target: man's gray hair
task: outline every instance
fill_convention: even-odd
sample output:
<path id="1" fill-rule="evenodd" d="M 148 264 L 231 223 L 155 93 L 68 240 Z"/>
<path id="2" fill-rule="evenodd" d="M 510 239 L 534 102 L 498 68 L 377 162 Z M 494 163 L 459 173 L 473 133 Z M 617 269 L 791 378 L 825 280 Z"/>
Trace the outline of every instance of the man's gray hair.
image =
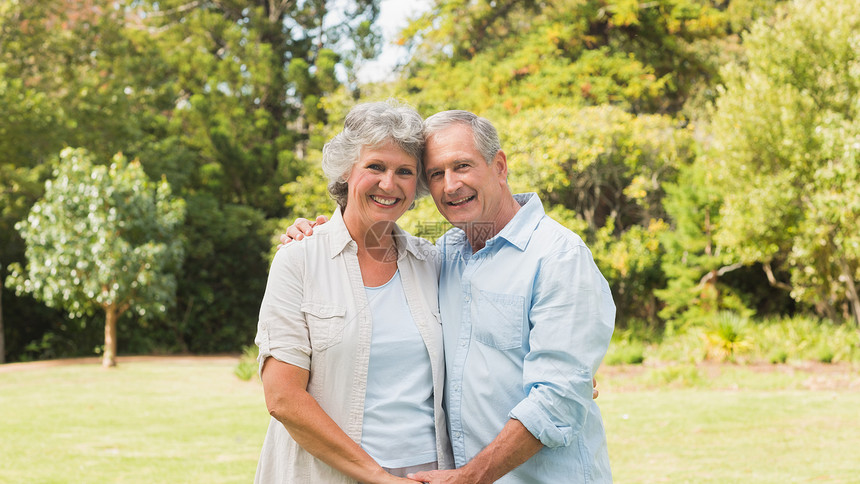
<path id="1" fill-rule="evenodd" d="M 501 146 L 497 131 L 489 120 L 467 111 L 459 110 L 449 110 L 440 112 L 431 116 L 424 121 L 424 136 L 428 139 L 436 133 L 456 124 L 462 124 L 470 127 L 473 135 L 475 146 L 488 164 L 492 162 Z"/>
<path id="2" fill-rule="evenodd" d="M 345 119 L 343 130 L 323 146 L 322 169 L 329 181 L 328 191 L 342 209 L 346 208 L 348 187 L 346 182 L 355 163 L 359 161 L 362 147 L 377 147 L 389 142 L 393 143 L 417 161 L 418 184 L 416 198 L 425 195 L 428 191 L 423 169 L 424 136 L 422 118 L 412 107 L 391 99 L 383 102 L 371 102 L 357 105 L 350 110 Z"/>

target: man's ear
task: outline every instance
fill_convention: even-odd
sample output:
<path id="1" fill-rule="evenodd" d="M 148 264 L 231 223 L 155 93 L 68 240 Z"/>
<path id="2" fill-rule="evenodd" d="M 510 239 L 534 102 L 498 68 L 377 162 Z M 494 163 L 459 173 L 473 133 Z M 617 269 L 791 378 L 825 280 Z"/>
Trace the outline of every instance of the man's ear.
<path id="1" fill-rule="evenodd" d="M 501 177 L 501 178 L 506 180 L 508 173 L 506 156 L 503 150 L 498 150 L 492 162 L 492 165 L 495 173 Z"/>

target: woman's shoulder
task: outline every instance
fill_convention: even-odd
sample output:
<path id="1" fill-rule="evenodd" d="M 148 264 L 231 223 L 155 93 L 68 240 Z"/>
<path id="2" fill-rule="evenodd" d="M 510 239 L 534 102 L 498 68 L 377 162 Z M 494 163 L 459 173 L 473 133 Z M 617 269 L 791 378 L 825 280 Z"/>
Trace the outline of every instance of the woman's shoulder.
<path id="1" fill-rule="evenodd" d="M 281 264 L 294 264 L 298 261 L 303 261 L 309 257 L 313 257 L 325 247 L 328 238 L 322 226 L 315 230 L 313 235 L 299 240 L 294 240 L 286 244 L 279 247 L 274 256 L 272 261 L 272 265 Z"/>

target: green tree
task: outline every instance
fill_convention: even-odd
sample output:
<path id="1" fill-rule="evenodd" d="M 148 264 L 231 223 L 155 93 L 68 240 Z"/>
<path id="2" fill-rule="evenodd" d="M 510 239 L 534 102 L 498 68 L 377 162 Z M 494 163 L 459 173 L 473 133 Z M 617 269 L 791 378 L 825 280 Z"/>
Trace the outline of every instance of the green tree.
<path id="1" fill-rule="evenodd" d="M 665 303 L 659 315 L 667 321 L 673 321 L 669 326 L 704 323 L 724 308 L 744 313 L 749 313 L 738 294 L 723 282 L 723 276 L 745 266 L 736 261 L 732 253 L 716 242 L 716 234 L 720 226 L 719 210 L 723 201 L 714 185 L 713 176 L 707 164 L 700 158 L 693 163 L 681 168 L 677 181 L 663 185 L 666 192 L 664 204 L 672 224 L 672 229 L 662 234 L 661 240 L 665 251 L 662 267 L 667 279 L 667 286 L 654 292 Z"/>
<path id="2" fill-rule="evenodd" d="M 735 0 L 728 2 L 717 0 L 660 0 L 645 2 L 622 0 L 559 0 L 548 2 L 506 0 L 496 1 L 439 0 L 434 3 L 429 12 L 412 23 L 402 34 L 402 42 L 413 47 L 415 54 L 406 69 L 403 83 L 421 109 L 430 112 L 456 106 L 497 117 L 501 113 L 515 113 L 523 109 L 560 105 L 596 105 L 610 103 L 634 112 L 670 114 L 679 112 L 689 98 L 710 96 L 707 92 L 717 77 L 719 66 L 736 54 L 740 40 L 738 36 L 754 16 L 766 14 L 778 0 Z"/>
<path id="3" fill-rule="evenodd" d="M 724 202 L 717 242 L 735 252 L 738 262 L 746 264 L 761 263 L 773 285 L 787 289 L 796 301 L 811 305 L 830 318 L 854 318 L 860 325 L 860 300 L 856 284 L 860 277 L 860 162 L 860 11 L 853 0 L 803 0 L 791 2 L 772 25 L 762 22 L 756 25 L 745 41 L 747 61 L 729 65 L 722 74 L 726 85 L 716 105 L 713 126 L 713 168 Z M 789 280 L 779 280 L 779 273 L 788 274 Z"/>
<path id="4" fill-rule="evenodd" d="M 613 106 L 580 108 L 562 107 L 525 110 L 497 124 L 509 162 L 510 184 L 515 192 L 537 191 L 553 216 L 587 240 L 601 269 L 611 282 L 619 314 L 656 323 L 659 306 L 653 291 L 666 285 L 661 266 L 661 236 L 667 229 L 663 185 L 674 181 L 680 168 L 691 163 L 696 153 L 691 128 L 678 127 L 670 117 L 657 115 L 633 115 Z"/>
<path id="5" fill-rule="evenodd" d="M 26 220 L 15 225 L 27 245 L 26 254 L 28 262 L 25 270 L 17 263 L 11 266 L 7 285 L 15 287 L 18 293 L 30 293 L 50 306 L 62 308 L 75 318 L 101 310 L 105 315 L 104 366 L 115 366 L 118 318 L 131 309 L 141 318 L 164 313 L 174 301 L 176 286 L 175 274 L 181 266 L 183 247 L 177 235 L 184 218 L 184 201 L 173 197 L 166 181 L 152 183 L 137 162 L 128 162 L 120 153 L 114 157 L 109 167 L 94 165 L 87 151 L 67 148 L 61 152 L 54 178 L 46 183 L 45 196 L 33 206 Z"/>
<path id="6" fill-rule="evenodd" d="M 780 0 L 736 0 L 732 1 L 666 0 L 635 2 L 624 0 L 565 0 L 544 2 L 437 0 L 429 11 L 402 32 L 400 41 L 413 49 L 414 55 L 405 67 L 398 87 L 419 110 L 428 114 L 448 108 L 468 109 L 492 119 L 501 133 L 511 168 L 511 183 L 517 191 L 538 191 L 548 206 L 548 211 L 587 239 L 603 272 L 608 275 L 621 315 L 657 323 L 661 303 L 653 293 L 668 283 L 662 266 L 663 236 L 672 229 L 664 205 L 664 184 L 674 182 L 679 171 L 697 156 L 691 121 L 706 113 L 702 107 L 715 96 L 720 66 L 742 55 L 741 36 L 757 17 L 769 16 Z M 385 89 L 364 89 L 377 95 Z"/>
<path id="7" fill-rule="evenodd" d="M 524 111 L 496 123 L 503 139 L 503 147 L 511 160 L 511 177 L 515 190 L 538 190 L 549 203 L 563 206 L 575 212 L 588 223 L 588 229 L 593 232 L 604 226 L 608 217 L 614 218 L 614 233 L 622 233 L 634 225 L 648 226 L 652 220 L 666 218 L 662 205 L 663 183 L 674 180 L 680 167 L 691 162 L 695 154 L 691 129 L 679 127 L 670 117 L 655 115 L 634 115 L 612 106 L 580 108 L 562 107 L 549 107 Z"/>
<path id="8" fill-rule="evenodd" d="M 189 211 L 182 231 L 190 249 L 180 279 L 176 306 L 138 335 L 133 327 L 128 333 L 141 350 L 236 351 L 252 333 L 268 266 L 266 255 L 278 220 L 289 215 L 279 189 L 306 172 L 306 159 L 328 117 L 324 100 L 344 79 L 354 89 L 354 66 L 375 54 L 379 40 L 373 24 L 378 12 L 378 0 L 323 1 L 261 0 L 196 1 L 20 0 L 0 3 L 0 113 L 0 174 L 4 177 L 0 203 L 0 264 L 25 263 L 23 242 L 12 228 L 41 196 L 51 157 L 65 146 L 85 147 L 96 160 L 107 160 L 118 151 L 138 160 L 152 180 L 165 176 L 174 190 L 188 202 Z M 32 301 L 7 292 L 4 307 L 13 312 L 4 322 L 16 356 L 21 348 L 52 329 L 48 316 L 30 317 Z M 23 327 L 42 329 L 35 334 L 22 334 Z M 72 335 L 58 332 L 57 342 Z"/>

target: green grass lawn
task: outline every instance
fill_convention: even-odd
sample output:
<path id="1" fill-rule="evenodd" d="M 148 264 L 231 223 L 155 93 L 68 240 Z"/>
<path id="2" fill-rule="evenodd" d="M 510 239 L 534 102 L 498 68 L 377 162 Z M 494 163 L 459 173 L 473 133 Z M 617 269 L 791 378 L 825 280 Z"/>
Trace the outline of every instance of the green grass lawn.
<path id="1" fill-rule="evenodd" d="M 0 373 L 0 483 L 247 483 L 252 481 L 259 452 L 269 419 L 259 382 L 242 382 L 232 374 L 236 363 L 233 359 L 168 362 L 123 362 L 121 358 L 119 367 L 107 371 L 96 364 L 78 365 Z"/>
<path id="2" fill-rule="evenodd" d="M 268 420 L 259 382 L 242 382 L 233 375 L 235 359 L 122 362 L 117 369 L 104 370 L 95 363 L 0 372 L 0 483 L 251 483 Z M 784 367 L 778 370 L 726 366 L 701 369 L 686 367 L 623 370 L 609 367 L 598 376 L 601 392 L 599 402 L 605 420 L 615 483 L 724 483 L 860 482 L 860 371 L 846 367 L 823 367 L 811 372 Z"/>
<path id="3" fill-rule="evenodd" d="M 854 371 L 853 389 L 841 390 L 834 385 L 851 378 L 837 378 L 834 384 L 822 384 L 820 375 L 801 372 L 791 375 L 776 373 L 762 374 L 747 370 L 733 369 L 716 377 L 692 388 L 613 390 L 614 379 L 606 377 L 608 388 L 599 400 L 605 421 L 615 481 L 621 483 L 764 483 L 823 482 L 860 483 L 860 399 L 859 375 Z"/>

